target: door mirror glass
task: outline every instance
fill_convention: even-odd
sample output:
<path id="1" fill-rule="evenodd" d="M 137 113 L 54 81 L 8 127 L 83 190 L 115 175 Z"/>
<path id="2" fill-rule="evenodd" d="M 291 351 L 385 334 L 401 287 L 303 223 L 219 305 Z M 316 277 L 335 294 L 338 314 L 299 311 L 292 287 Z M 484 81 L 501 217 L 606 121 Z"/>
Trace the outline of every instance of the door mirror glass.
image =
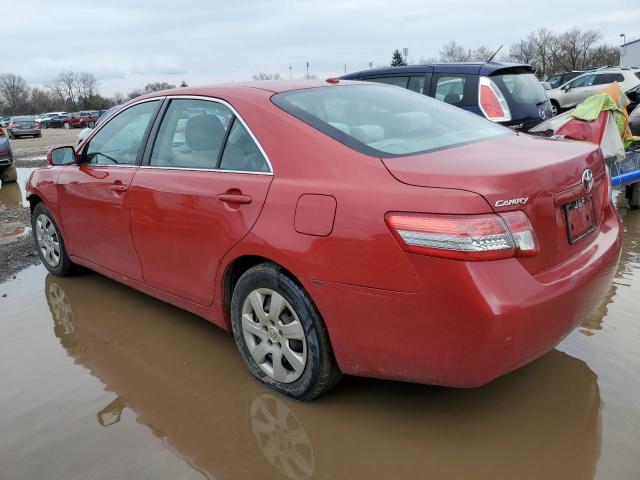
<path id="1" fill-rule="evenodd" d="M 55 148 L 49 151 L 47 157 L 47 161 L 49 165 L 55 166 L 72 164 L 76 162 L 76 154 L 74 148 L 70 146 L 61 147 Z"/>

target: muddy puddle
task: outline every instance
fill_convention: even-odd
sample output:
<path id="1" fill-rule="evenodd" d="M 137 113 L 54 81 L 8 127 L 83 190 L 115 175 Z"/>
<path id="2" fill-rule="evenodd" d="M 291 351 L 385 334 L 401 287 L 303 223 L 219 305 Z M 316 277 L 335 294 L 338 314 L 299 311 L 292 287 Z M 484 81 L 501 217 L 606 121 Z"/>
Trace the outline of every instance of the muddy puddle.
<path id="1" fill-rule="evenodd" d="M 25 207 L 29 206 L 26 196 L 25 184 L 31 174 L 36 168 L 30 168 L 17 168 L 17 181 L 10 183 L 2 183 L 0 186 L 0 212 L 5 209 L 13 207 L 23 206 Z"/>
<path id="2" fill-rule="evenodd" d="M 0 288 L 0 479 L 62 478 L 67 479 L 107 478 L 317 479 L 431 478 L 438 479 L 640 479 L 640 212 L 629 212 L 624 218 L 626 233 L 619 271 L 604 303 L 556 349 L 534 363 L 479 389 L 459 390 L 346 377 L 335 389 L 315 403 L 305 404 L 283 399 L 256 383 L 245 370 L 230 336 L 203 320 L 92 273 L 61 279 L 46 274 L 42 266 L 29 267 Z"/>

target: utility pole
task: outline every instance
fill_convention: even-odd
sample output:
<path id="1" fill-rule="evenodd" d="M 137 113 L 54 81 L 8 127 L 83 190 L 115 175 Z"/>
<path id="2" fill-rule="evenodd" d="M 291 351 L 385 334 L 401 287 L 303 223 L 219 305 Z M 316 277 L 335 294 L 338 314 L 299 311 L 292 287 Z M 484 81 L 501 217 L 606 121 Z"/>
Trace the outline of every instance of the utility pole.
<path id="1" fill-rule="evenodd" d="M 306 79 L 309 79 L 309 63 L 307 60 L 306 65 Z"/>
<path id="2" fill-rule="evenodd" d="M 290 76 L 290 80 L 292 80 L 292 66 L 287 67 L 289 68 Z"/>
<path id="3" fill-rule="evenodd" d="M 347 67 L 345 62 L 344 67 L 344 73 L 346 76 L 347 72 Z"/>

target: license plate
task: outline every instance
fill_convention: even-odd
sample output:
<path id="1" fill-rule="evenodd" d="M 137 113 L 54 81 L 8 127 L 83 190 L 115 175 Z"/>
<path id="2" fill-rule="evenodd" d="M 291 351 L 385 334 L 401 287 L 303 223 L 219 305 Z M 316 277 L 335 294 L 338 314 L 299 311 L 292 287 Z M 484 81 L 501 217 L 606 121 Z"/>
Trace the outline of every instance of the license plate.
<path id="1" fill-rule="evenodd" d="M 564 206 L 568 238 L 570 245 L 584 237 L 596 229 L 595 222 L 595 217 L 592 200 L 592 196 L 585 196 L 569 203 Z"/>

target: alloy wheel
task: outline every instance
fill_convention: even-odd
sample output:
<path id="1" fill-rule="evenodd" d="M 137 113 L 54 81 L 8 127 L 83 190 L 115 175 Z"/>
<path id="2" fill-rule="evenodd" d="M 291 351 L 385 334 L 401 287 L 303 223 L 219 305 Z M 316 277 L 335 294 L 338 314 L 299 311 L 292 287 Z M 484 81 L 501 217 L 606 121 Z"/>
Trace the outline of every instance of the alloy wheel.
<path id="1" fill-rule="evenodd" d="M 259 288 L 251 292 L 245 299 L 242 310 L 242 332 L 249 352 L 261 370 L 274 380 L 281 383 L 290 383 L 295 381 L 303 374 L 307 360 L 307 342 L 303 326 L 296 312 L 283 296 L 273 290 L 266 288 Z"/>
<path id="2" fill-rule="evenodd" d="M 50 267 L 55 268 L 60 263 L 61 255 L 60 238 L 54 225 L 50 218 L 43 214 L 39 214 L 36 220 L 36 235 L 37 241 L 42 257 Z"/>

